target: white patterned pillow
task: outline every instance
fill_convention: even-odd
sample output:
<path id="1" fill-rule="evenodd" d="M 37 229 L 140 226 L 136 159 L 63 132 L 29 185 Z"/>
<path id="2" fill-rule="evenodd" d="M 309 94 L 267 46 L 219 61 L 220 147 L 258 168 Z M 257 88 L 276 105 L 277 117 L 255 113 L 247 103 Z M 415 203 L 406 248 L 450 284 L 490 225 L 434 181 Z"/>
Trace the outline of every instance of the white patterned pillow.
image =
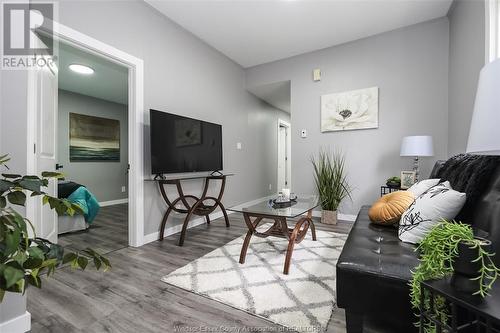
<path id="1" fill-rule="evenodd" d="M 400 221 L 398 234 L 401 241 L 414 244 L 419 243 L 430 231 L 432 227 L 444 219 L 451 220 L 455 218 L 462 208 L 466 200 L 466 194 L 453 190 L 450 186 L 448 181 L 437 185 L 431 188 L 418 197 L 414 202 L 402 216 Z"/>
<path id="2" fill-rule="evenodd" d="M 425 192 L 439 183 L 440 179 L 426 179 L 416 183 L 406 190 L 413 193 L 416 198 L 417 198 Z"/>

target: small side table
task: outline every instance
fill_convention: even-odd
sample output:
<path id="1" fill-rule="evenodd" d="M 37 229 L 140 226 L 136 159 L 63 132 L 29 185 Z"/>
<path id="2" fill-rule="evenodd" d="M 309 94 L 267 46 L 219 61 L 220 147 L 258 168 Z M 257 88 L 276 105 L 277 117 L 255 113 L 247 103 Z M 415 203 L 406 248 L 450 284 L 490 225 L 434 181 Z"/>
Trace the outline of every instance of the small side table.
<path id="1" fill-rule="evenodd" d="M 390 187 L 386 185 L 382 185 L 380 188 L 380 195 L 383 196 L 387 194 L 402 190 L 401 188 Z"/>
<path id="2" fill-rule="evenodd" d="M 469 294 L 457 291 L 450 283 L 450 278 L 446 279 L 425 281 L 421 283 L 422 297 L 421 301 L 423 304 L 423 297 L 424 293 L 428 294 L 430 298 L 430 307 L 429 311 L 421 311 L 420 316 L 420 332 L 423 332 L 423 324 L 431 322 L 435 324 L 437 333 L 444 332 L 456 333 L 459 332 L 475 332 L 500 333 L 500 286 L 498 283 L 493 286 L 489 296 L 483 299 Z M 450 309 L 451 316 L 448 323 L 443 323 L 432 314 L 436 296 L 440 296 L 444 298 Z"/>

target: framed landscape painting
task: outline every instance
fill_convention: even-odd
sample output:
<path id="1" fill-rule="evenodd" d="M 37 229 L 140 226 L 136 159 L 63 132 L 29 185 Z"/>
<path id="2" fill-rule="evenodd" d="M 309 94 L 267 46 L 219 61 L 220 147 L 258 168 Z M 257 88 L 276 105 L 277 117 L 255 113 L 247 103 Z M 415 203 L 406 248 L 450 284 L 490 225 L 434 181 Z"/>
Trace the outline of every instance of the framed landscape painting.
<path id="1" fill-rule="evenodd" d="M 98 117 L 73 113 L 69 113 L 69 120 L 70 162 L 98 161 L 120 161 L 120 124 L 119 120 Z"/>
<path id="2" fill-rule="evenodd" d="M 321 132 L 350 130 L 378 128 L 378 87 L 373 87 L 364 89 L 354 90 L 346 92 L 329 94 L 321 96 Z"/>

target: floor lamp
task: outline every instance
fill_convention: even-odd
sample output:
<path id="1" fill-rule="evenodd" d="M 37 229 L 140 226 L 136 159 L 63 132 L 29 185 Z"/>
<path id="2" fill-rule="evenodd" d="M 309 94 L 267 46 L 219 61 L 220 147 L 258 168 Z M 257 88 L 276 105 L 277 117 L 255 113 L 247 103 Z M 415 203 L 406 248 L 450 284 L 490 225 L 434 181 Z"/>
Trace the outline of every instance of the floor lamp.
<path id="1" fill-rule="evenodd" d="M 472 153 L 486 155 L 500 155 L 500 133 L 499 129 L 500 119 L 500 96 L 499 92 L 500 86 L 500 58 L 484 66 L 480 73 L 473 114 L 469 135 L 467 147 L 467 153 Z"/>

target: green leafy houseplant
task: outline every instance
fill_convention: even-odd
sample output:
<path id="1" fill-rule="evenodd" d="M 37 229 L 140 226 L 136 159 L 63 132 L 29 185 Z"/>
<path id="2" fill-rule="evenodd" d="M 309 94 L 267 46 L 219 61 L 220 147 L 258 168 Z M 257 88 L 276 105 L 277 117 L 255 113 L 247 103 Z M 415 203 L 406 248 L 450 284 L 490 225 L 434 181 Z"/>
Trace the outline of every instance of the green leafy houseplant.
<path id="1" fill-rule="evenodd" d="M 475 238 L 471 226 L 463 223 L 443 221 L 432 228 L 431 232 L 422 240 L 417 249 L 420 253 L 420 263 L 413 272 L 413 277 L 410 283 L 411 292 L 410 293 L 412 306 L 415 310 L 419 310 L 423 307 L 426 311 L 430 309 L 430 302 L 428 297 L 424 294 L 424 304 L 421 304 L 421 282 L 432 279 L 439 279 L 450 276 L 454 271 L 453 264 L 459 254 L 459 245 L 465 243 L 470 249 L 477 249 L 477 258 L 472 261 L 479 264 L 479 270 L 476 277 L 478 290 L 473 293 L 481 297 L 485 297 L 500 274 L 500 269 L 495 266 L 492 258 L 494 254 L 489 252 L 483 248 L 483 240 Z M 449 311 L 443 298 L 437 298 L 434 305 L 434 315 L 442 322 L 446 322 L 449 317 Z M 425 323 L 424 332 L 435 332 L 436 326 L 431 323 Z"/>
<path id="2" fill-rule="evenodd" d="M 386 184 L 387 186 L 392 187 L 399 188 L 401 185 L 401 178 L 397 176 L 395 176 L 387 179 Z"/>
<path id="3" fill-rule="evenodd" d="M 336 151 L 328 152 L 321 150 L 319 153 L 317 158 L 311 156 L 311 162 L 313 166 L 315 183 L 323 211 L 331 211 L 336 213 L 341 202 L 347 197 L 351 198 L 351 189 L 347 179 L 347 175 L 344 155 L 340 152 Z"/>
<path id="4" fill-rule="evenodd" d="M 50 178 L 59 178 L 62 174 L 51 172 L 43 172 L 41 178 L 37 176 L 23 176 L 15 174 L 3 173 L 0 182 L 0 304 L 6 292 L 24 293 L 29 284 L 41 288 L 42 284 L 41 276 L 46 272 L 49 277 L 61 264 L 70 263 L 71 267 L 85 269 L 90 261 L 98 270 L 102 267 L 105 271 L 111 267 L 109 260 L 90 248 L 79 252 L 65 252 L 64 248 L 45 239 L 36 237 L 34 228 L 31 222 L 19 214 L 11 205 L 17 205 L 24 206 L 28 195 L 32 197 L 41 196 L 44 204 L 47 204 L 60 215 L 65 214 L 71 215 L 82 211 L 80 207 L 66 200 L 52 197 L 43 192 L 42 188 L 47 186 Z M 0 166 L 6 167 L 5 163 L 10 159 L 4 154 L 0 159 Z"/>

